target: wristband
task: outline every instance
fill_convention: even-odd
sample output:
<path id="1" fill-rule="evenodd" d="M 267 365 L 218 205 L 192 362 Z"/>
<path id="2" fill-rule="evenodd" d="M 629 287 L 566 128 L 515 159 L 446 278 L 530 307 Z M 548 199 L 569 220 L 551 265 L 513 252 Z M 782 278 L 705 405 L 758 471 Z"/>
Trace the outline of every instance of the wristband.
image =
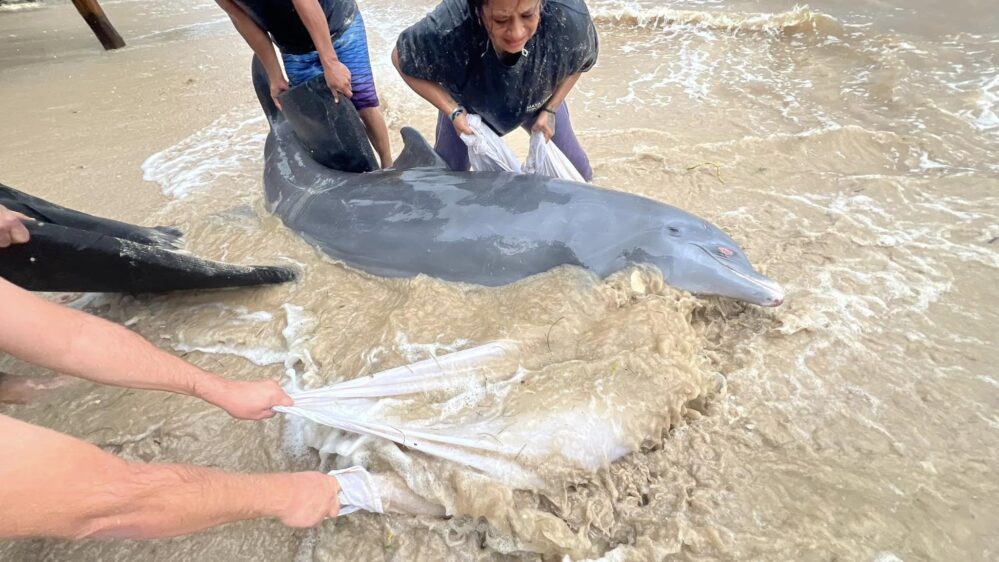
<path id="1" fill-rule="evenodd" d="M 454 122 L 456 118 L 462 114 L 466 113 L 466 109 L 463 106 L 459 105 L 450 113 L 450 122 Z"/>
<path id="2" fill-rule="evenodd" d="M 548 113 L 552 115 L 557 115 L 557 112 L 547 107 L 543 107 L 542 110 L 543 111 Z"/>

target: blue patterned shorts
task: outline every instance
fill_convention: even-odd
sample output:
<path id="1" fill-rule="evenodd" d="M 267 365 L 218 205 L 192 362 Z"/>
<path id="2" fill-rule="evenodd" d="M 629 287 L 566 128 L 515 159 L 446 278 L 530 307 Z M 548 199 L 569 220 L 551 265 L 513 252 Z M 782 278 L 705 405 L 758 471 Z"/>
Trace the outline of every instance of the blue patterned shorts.
<path id="1" fill-rule="evenodd" d="M 340 62 L 346 66 L 351 73 L 352 103 L 357 110 L 380 106 L 375 87 L 371 68 L 364 23 L 360 12 L 358 10 L 353 22 L 333 44 L 333 48 Z M 282 54 L 285 69 L 292 87 L 324 73 L 317 51 L 304 54 Z"/>

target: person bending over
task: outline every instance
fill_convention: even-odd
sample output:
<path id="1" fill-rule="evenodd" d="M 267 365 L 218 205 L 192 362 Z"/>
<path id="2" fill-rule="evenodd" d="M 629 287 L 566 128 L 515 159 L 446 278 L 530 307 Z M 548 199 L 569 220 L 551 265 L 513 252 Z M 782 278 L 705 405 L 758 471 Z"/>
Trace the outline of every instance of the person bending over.
<path id="1" fill-rule="evenodd" d="M 335 98 L 339 100 L 338 92 L 349 98 L 358 112 L 383 168 L 391 166 L 392 158 L 387 128 L 379 109 L 379 102 L 372 73 L 363 18 L 354 0 L 216 0 L 217 4 L 228 14 L 236 29 L 261 61 L 270 81 L 271 97 L 280 110 L 279 93 L 293 87 L 322 73 Z M 280 50 L 288 79 L 284 77 L 272 44 Z"/>
<path id="2" fill-rule="evenodd" d="M 480 115 L 484 122 L 498 134 L 504 135 L 519 126 L 532 131 L 540 131 L 560 148 L 587 181 L 592 180 L 592 170 L 587 156 L 573 133 L 565 99 L 581 75 L 595 64 L 598 52 L 597 33 L 583 0 L 444 0 L 436 9 L 399 36 L 392 58 L 404 81 L 418 94 L 439 110 L 435 149 L 454 171 L 465 171 L 470 167 L 467 147 L 458 134 L 473 134 L 465 118 L 469 112 Z"/>

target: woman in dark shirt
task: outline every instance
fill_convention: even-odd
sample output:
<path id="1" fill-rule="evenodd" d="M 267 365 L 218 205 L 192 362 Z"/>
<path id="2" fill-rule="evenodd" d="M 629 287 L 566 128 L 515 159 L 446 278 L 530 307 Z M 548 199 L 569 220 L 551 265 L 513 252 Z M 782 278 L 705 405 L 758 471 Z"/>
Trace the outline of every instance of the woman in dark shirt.
<path id="1" fill-rule="evenodd" d="M 467 122 L 468 113 L 478 114 L 497 134 L 504 135 L 519 126 L 541 132 L 558 146 L 588 181 L 593 177 L 588 159 L 572 130 L 565 98 L 580 76 L 595 64 L 598 51 L 597 34 L 583 0 L 444 0 L 435 10 L 399 35 L 392 60 L 408 86 L 440 110 L 435 147 L 453 170 L 469 170 L 467 148 L 458 133 L 472 134 Z"/>

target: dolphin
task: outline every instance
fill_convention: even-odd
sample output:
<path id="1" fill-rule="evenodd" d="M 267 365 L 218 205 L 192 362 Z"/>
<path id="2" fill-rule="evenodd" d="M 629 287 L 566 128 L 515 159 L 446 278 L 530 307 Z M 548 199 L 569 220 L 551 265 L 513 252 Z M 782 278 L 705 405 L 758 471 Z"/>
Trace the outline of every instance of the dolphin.
<path id="1" fill-rule="evenodd" d="M 293 270 L 277 267 L 249 267 L 204 260 L 178 251 L 177 246 L 182 235 L 180 231 L 167 227 L 148 228 L 93 216 L 60 206 L 0 184 L 0 205 L 24 214 L 33 220 L 26 222 L 30 235 L 30 241 L 0 250 L 0 276 L 28 290 L 41 291 L 152 293 L 196 289 L 209 289 L 282 283 L 296 278 Z"/>
<path id="2" fill-rule="evenodd" d="M 668 285 L 699 295 L 725 297 L 762 306 L 779 306 L 785 297 L 782 287 L 755 270 L 737 243 L 714 225 L 685 211 L 641 196 L 548 177 L 500 172 L 452 172 L 414 128 L 401 130 L 405 146 L 392 169 L 376 170 L 374 155 L 351 103 L 335 103 L 321 75 L 282 94 L 280 112 L 271 99 L 266 73 L 255 58 L 252 73 L 255 90 L 271 128 L 265 143 L 264 188 L 266 206 L 295 232 L 333 258 L 370 273 L 388 277 L 407 277 L 421 274 L 456 282 L 499 287 L 563 265 L 581 266 L 603 277 L 634 264 L 656 267 Z"/>

